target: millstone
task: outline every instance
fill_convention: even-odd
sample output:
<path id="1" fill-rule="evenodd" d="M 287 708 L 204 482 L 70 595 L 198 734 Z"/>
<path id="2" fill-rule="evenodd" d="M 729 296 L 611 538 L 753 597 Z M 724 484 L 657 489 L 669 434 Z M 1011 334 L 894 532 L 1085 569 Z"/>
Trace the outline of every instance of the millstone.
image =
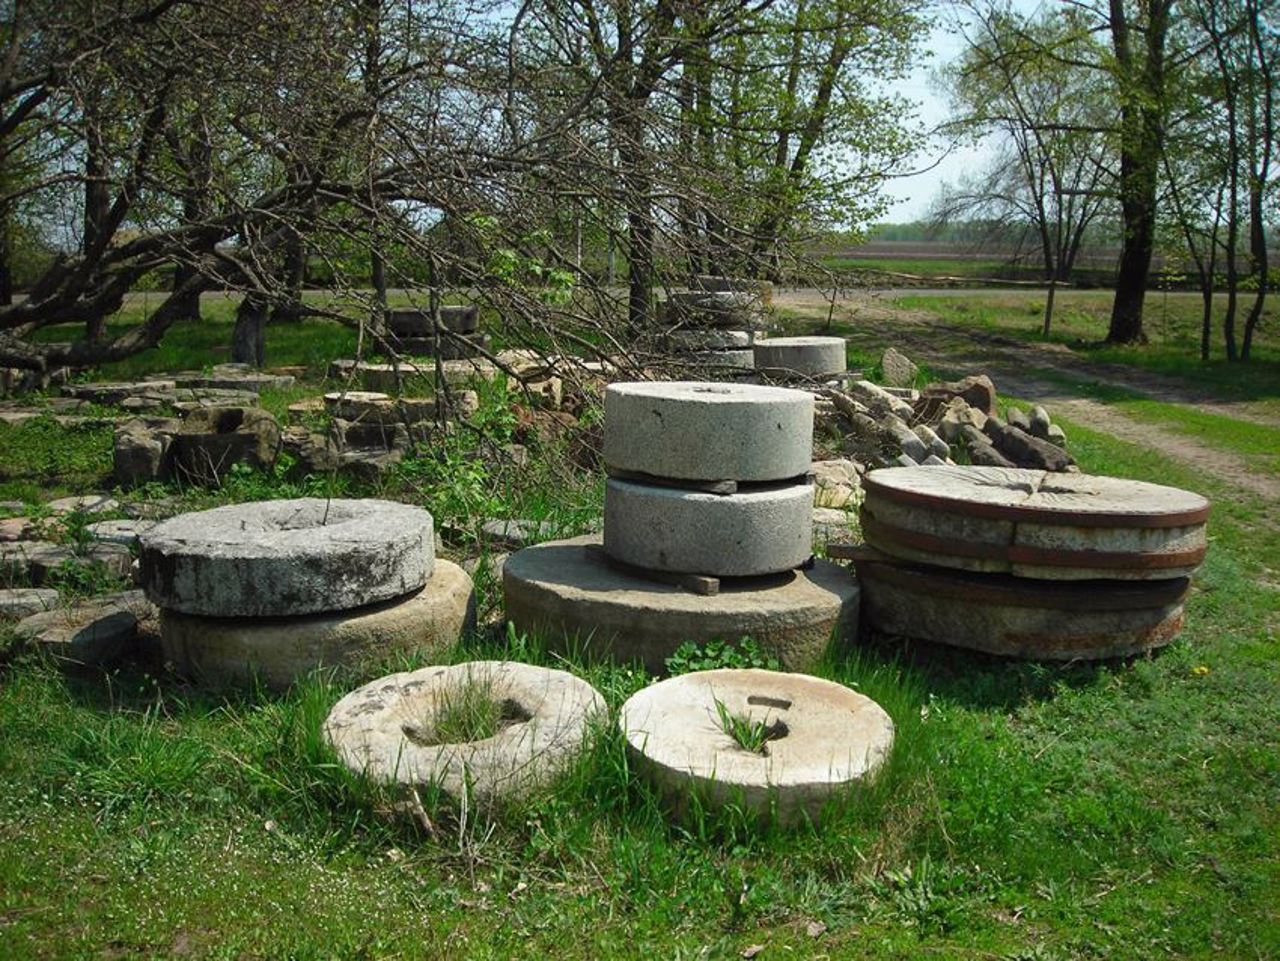
<path id="1" fill-rule="evenodd" d="M 724 495 L 637 483 L 611 478 L 607 481 L 605 500 L 604 549 L 614 558 L 645 569 L 723 576 L 751 576 L 781 572 L 802 565 L 812 554 L 811 517 L 814 490 L 806 483 L 775 485 Z"/>
<path id="2" fill-rule="evenodd" d="M 161 642 L 165 657 L 181 671 L 207 685 L 239 685 L 258 680 L 273 688 L 284 688 L 319 667 L 339 667 L 358 674 L 396 654 L 418 654 L 434 660 L 447 653 L 475 622 L 475 597 L 470 577 L 459 566 L 438 558 L 432 576 L 421 590 L 377 604 L 338 612 L 262 619 L 200 617 L 163 610 L 161 617 Z"/>
<path id="3" fill-rule="evenodd" d="M 667 478 L 695 480 L 775 481 L 797 477 L 807 472 L 811 457 L 814 401 L 811 394 L 783 388 L 752 385 L 693 382 L 612 383 L 605 391 L 604 461 L 609 467 Z"/>
<path id="4" fill-rule="evenodd" d="M 803 670 L 818 666 L 833 644 L 838 647 L 851 643 L 857 634 L 859 587 L 846 569 L 820 559 L 809 569 L 764 578 L 722 581 L 718 595 L 702 596 L 613 567 L 597 551 L 601 539 L 596 535 L 545 543 L 513 553 L 502 569 L 506 615 L 519 631 L 544 637 L 552 649 L 623 662 L 639 661 L 654 674 L 665 670 L 665 661 L 684 641 L 739 640 L 749 636 L 788 669 Z"/>
<path id="5" fill-rule="evenodd" d="M 749 347 L 744 349 L 716 350 L 699 351 L 689 355 L 689 362 L 693 364 L 708 367 L 722 367 L 749 370 L 754 368 L 754 353 Z"/>
<path id="6" fill-rule="evenodd" d="M 722 807 L 733 803 L 756 815 L 772 815 L 785 824 L 819 820 L 825 805 L 838 790 L 870 779 L 886 760 L 893 745 L 894 725 L 887 713 L 874 701 L 839 684 L 803 674 L 727 669 L 685 674 L 644 688 L 624 703 L 618 720 L 637 766 L 679 812 L 685 808 L 695 793 L 705 806 Z M 726 730 L 721 714 L 762 727 L 766 740 L 758 751 L 742 744 Z"/>
<path id="7" fill-rule="evenodd" d="M 896 468 L 874 471 L 866 478 L 862 525 L 868 544 L 898 558 L 966 570 L 1009 573 L 1022 577 L 1056 580 L 1113 579 L 1149 580 L 1187 577 L 1200 565 L 1206 550 L 1205 524 L 1210 503 L 1197 494 L 1150 483 L 1117 478 L 1014 468 L 939 466 L 926 468 Z"/>
<path id="8" fill-rule="evenodd" d="M 489 801 L 504 797 L 517 797 L 530 788 L 550 783 L 580 754 L 594 720 L 606 711 L 602 696 L 586 682 L 569 673 L 515 662 L 481 661 L 388 675 L 350 693 L 336 704 L 325 723 L 324 734 L 348 769 L 375 782 L 403 787 L 408 794 L 437 787 L 453 799 L 472 798 Z M 437 732 L 437 725 L 453 704 L 481 697 L 498 707 L 497 733 L 479 740 L 439 743 L 450 734 Z"/>
<path id="9" fill-rule="evenodd" d="M 844 372 L 847 368 L 846 343 L 842 337 L 809 336 L 759 339 L 753 344 L 755 367 L 767 372 L 783 376 L 824 377 Z"/>
<path id="10" fill-rule="evenodd" d="M 749 353 L 754 333 L 750 331 L 707 329 L 679 329 L 670 332 L 667 336 L 668 343 L 673 349 L 688 351 L 704 351 L 747 348 Z"/>
<path id="11" fill-rule="evenodd" d="M 880 632 L 1013 657 L 1058 661 L 1129 656 L 1170 643 L 1180 632 L 1188 578 L 1145 582 L 1127 581 L 1051 582 L 1030 580 L 1009 575 L 973 573 L 901 563 L 870 551 L 856 562 L 858 577 L 863 588 L 866 622 Z"/>
<path id="12" fill-rule="evenodd" d="M 176 517 L 159 524 L 140 538 L 142 582 L 150 598 L 163 609 L 210 617 L 288 616 L 351 609 L 405 595 L 420 588 L 431 575 L 435 556 L 432 516 L 423 509 L 389 501 L 302 499 L 233 505 Z"/>

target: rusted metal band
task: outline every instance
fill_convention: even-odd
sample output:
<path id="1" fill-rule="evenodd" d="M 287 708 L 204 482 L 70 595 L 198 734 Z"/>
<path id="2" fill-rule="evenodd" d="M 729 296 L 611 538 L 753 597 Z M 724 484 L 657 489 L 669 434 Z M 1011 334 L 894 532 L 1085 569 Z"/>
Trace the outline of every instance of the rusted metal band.
<path id="1" fill-rule="evenodd" d="M 1154 581 L 1082 581 L 1044 582 L 1000 574 L 978 574 L 897 563 L 863 554 L 855 558 L 858 579 L 879 581 L 915 592 L 947 597 L 966 602 L 1065 611 L 1091 610 L 1096 611 L 1145 610 L 1169 606 L 1183 601 L 1189 589 L 1189 577 Z"/>
<path id="2" fill-rule="evenodd" d="M 1000 561 L 1044 567 L 1110 570 L 1134 570 L 1151 571 L 1195 567 L 1204 560 L 1206 547 L 1176 552 L 1121 552 L 1048 548 L 1024 545 L 959 540 L 907 529 L 881 521 L 864 510 L 860 516 L 860 525 L 869 543 L 881 541 L 918 551 L 955 557 Z"/>
<path id="3" fill-rule="evenodd" d="M 1121 513 L 1102 513 L 1085 510 L 1058 510 L 1049 508 L 975 502 L 967 499 L 900 489 L 877 482 L 873 472 L 863 479 L 863 487 L 868 498 L 881 497 L 894 503 L 964 516 L 996 520 L 1092 528 L 1123 528 L 1154 529 L 1202 524 L 1209 519 L 1211 505 L 1187 511 L 1159 514 Z"/>

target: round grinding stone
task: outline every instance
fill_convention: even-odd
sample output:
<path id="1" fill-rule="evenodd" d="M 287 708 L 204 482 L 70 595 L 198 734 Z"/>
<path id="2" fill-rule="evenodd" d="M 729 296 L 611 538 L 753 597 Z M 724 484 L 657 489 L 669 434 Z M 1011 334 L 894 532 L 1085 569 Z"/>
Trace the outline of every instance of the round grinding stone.
<path id="1" fill-rule="evenodd" d="M 612 567 L 597 535 L 541 544 L 512 554 L 502 569 L 507 619 L 521 632 L 544 637 L 553 649 L 622 662 L 640 661 L 649 672 L 663 673 L 666 661 L 685 641 L 738 640 L 749 636 L 788 669 L 803 670 L 818 666 L 835 641 L 837 648 L 851 643 L 857 634 L 859 589 L 856 580 L 843 567 L 818 559 L 810 569 L 745 581 L 722 580 L 718 594 L 704 596 L 642 577 L 633 570 Z"/>
<path id="2" fill-rule="evenodd" d="M 746 349 L 716 350 L 700 351 L 689 355 L 689 361 L 693 364 L 708 367 L 721 367 L 745 370 L 754 369 L 754 355 L 751 349 Z"/>
<path id="3" fill-rule="evenodd" d="M 809 560 L 812 552 L 812 524 L 813 489 L 806 483 L 772 486 L 724 495 L 637 483 L 611 478 L 606 482 L 604 546 L 609 556 L 644 569 L 718 576 L 753 576 L 790 570 Z"/>
<path id="4" fill-rule="evenodd" d="M 1033 581 L 1008 575 L 981 574 L 904 564 L 871 552 L 856 561 L 858 577 L 864 593 L 866 623 L 881 632 L 1012 657 L 1059 661 L 1129 656 L 1170 643 L 1179 632 L 1189 580 L 1057 582 Z"/>
<path id="5" fill-rule="evenodd" d="M 811 460 L 814 400 L 807 392 L 767 386 L 702 382 L 636 382 L 611 384 L 605 391 L 604 461 L 611 468 L 673 479 L 710 481 L 729 480 L 748 482 L 784 480 L 806 474 Z"/>
<path id="6" fill-rule="evenodd" d="M 399 785 L 407 792 L 438 788 L 457 802 L 469 797 L 489 801 L 550 783 L 582 750 L 593 720 L 607 711 L 602 696 L 588 683 L 566 672 L 516 662 L 479 661 L 388 675 L 349 693 L 334 706 L 325 723 L 324 734 L 345 765 L 353 772 L 382 784 Z M 456 732 L 437 726 L 455 704 L 473 705 L 478 697 L 490 701 L 496 715 L 493 735 L 469 741 L 454 740 Z"/>
<path id="7" fill-rule="evenodd" d="M 826 803 L 835 792 L 871 778 L 889 756 L 894 738 L 894 724 L 888 715 L 876 702 L 840 684 L 803 674 L 787 674 L 763 670 L 724 669 L 685 674 L 648 686 L 631 697 L 620 710 L 619 723 L 638 767 L 679 812 L 694 794 L 717 808 L 734 803 L 757 815 L 776 816 L 780 823 L 817 822 Z M 725 716 L 756 728 L 765 740 L 762 745 L 740 743 L 726 728 Z"/>
<path id="8" fill-rule="evenodd" d="M 353 609 L 408 594 L 423 586 L 431 575 L 435 558 L 432 516 L 424 509 L 390 501 L 302 499 L 239 504 L 173 517 L 140 536 L 142 584 L 151 600 L 163 609 L 210 617 L 256 617 L 287 616 Z"/>
<path id="9" fill-rule="evenodd" d="M 759 339 L 753 344 L 755 365 L 760 370 L 785 376 L 823 377 L 845 372 L 847 368 L 846 343 L 842 337 L 809 336 Z"/>
<path id="10" fill-rule="evenodd" d="M 964 466 L 934 466 L 926 468 L 895 468 L 873 471 L 864 482 L 863 528 L 868 545 L 902 559 L 967 570 L 1010 573 L 1022 577 L 1055 580 L 1114 579 L 1143 580 L 1181 578 L 1193 573 L 1203 559 L 1207 545 L 1205 526 L 1210 504 L 1202 496 L 1170 487 L 1118 478 L 1011 468 Z"/>
<path id="11" fill-rule="evenodd" d="M 256 679 L 273 688 L 284 688 L 317 668 L 338 666 L 352 671 L 384 662 L 393 654 L 419 654 L 434 659 L 446 654 L 475 622 L 475 598 L 471 578 L 458 566 L 440 558 L 427 585 L 407 596 L 351 610 L 294 617 L 262 618 L 212 618 L 162 611 L 160 627 L 162 649 L 166 660 L 199 682 L 216 686 L 249 684 Z"/>

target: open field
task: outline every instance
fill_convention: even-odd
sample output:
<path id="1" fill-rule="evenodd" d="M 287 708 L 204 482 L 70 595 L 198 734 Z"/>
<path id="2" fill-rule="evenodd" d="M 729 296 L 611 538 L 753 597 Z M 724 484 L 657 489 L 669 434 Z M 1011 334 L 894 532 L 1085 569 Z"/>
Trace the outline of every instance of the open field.
<path id="1" fill-rule="evenodd" d="M 11 652 L 0 667 L 0 957 L 383 958 L 514 957 L 1099 959 L 1280 957 L 1280 347 L 1269 319 L 1254 366 L 1201 365 L 1183 349 L 1195 309 L 1171 297 L 1170 321 L 1151 320 L 1154 344 L 1143 350 L 1097 349 L 1104 299 L 1064 292 L 1055 341 L 1038 343 L 1037 293 L 903 299 L 861 295 L 835 305 L 832 328 L 849 338 L 851 362 L 873 370 L 884 347 L 895 345 L 937 377 L 987 370 L 1005 398 L 1048 405 L 1083 469 L 1189 487 L 1214 499 L 1210 556 L 1196 580 L 1183 637 L 1155 656 L 1099 664 L 1035 665 L 868 636 L 821 671 L 881 701 L 898 725 L 898 749 L 883 780 L 837 807 L 821 831 L 761 832 L 729 817 L 671 826 L 631 769 L 619 738 L 602 729 L 592 752 L 556 789 L 530 795 L 520 807 L 459 816 L 433 808 L 434 833 L 378 817 L 387 800 L 344 775 L 321 743 L 317 729 L 346 682 L 323 673 L 280 697 L 261 691 L 222 695 L 192 688 L 152 656 L 109 673 L 67 674 L 33 656 Z M 477 434 L 465 430 L 411 460 L 380 489 L 344 488 L 426 503 L 449 532 L 445 556 L 473 556 L 477 517 L 550 519 L 561 536 L 588 530 L 599 515 L 601 475 L 573 467 L 560 447 L 531 442 L 532 463 L 518 470 L 479 456 Z M 46 419 L 0 430 L 0 498 L 38 503 L 52 494 L 102 489 L 110 468 L 110 428 L 66 431 Z M 213 363 L 229 332 L 230 308 L 209 325 L 176 329 L 160 350 L 107 371 L 110 377 Z M 351 348 L 350 332 L 325 324 L 270 328 L 268 362 L 306 364 L 314 371 Z M 275 477 L 243 477 L 212 493 L 147 488 L 126 499 L 178 496 L 191 506 L 303 493 Z M 511 637 L 497 624 L 462 643 L 452 658 L 504 656 L 563 666 L 533 638 Z M 615 707 L 648 680 L 635 666 L 593 667 L 569 660 Z M 817 293 L 780 291 L 777 306 L 797 331 L 822 328 L 827 313 Z M 515 430 L 505 395 L 485 396 L 479 422 L 501 441 Z M 497 585 L 481 580 L 481 611 L 498 612 Z M 263 397 L 277 411 L 299 392 Z"/>

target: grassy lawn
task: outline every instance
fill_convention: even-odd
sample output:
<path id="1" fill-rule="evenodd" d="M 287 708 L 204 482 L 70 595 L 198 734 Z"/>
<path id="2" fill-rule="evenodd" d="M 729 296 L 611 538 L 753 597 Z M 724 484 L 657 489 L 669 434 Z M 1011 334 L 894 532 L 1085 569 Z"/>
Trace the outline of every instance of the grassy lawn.
<path id="1" fill-rule="evenodd" d="M 1063 345 L 1089 361 L 1132 366 L 1178 378 L 1219 395 L 1226 400 L 1257 401 L 1280 412 L 1280 349 L 1275 331 L 1277 319 L 1274 297 L 1270 299 L 1254 341 L 1254 355 L 1249 364 L 1227 363 L 1219 334 L 1224 298 L 1218 297 L 1211 357 L 1206 363 L 1199 360 L 1200 304 L 1197 296 L 1148 293 L 1145 327 L 1149 344 L 1127 347 L 1104 344 L 1111 304 L 1110 292 L 1059 291 L 1050 341 Z M 974 297 L 916 296 L 900 298 L 896 303 L 903 308 L 928 311 L 953 326 L 975 328 L 1031 342 L 1041 342 L 1044 297 L 990 292 Z"/>
<path id="2" fill-rule="evenodd" d="M 779 834 L 729 817 L 700 816 L 672 825 L 631 769 L 619 737 L 602 727 L 582 762 L 560 784 L 501 809 L 458 813 L 430 804 L 435 832 L 383 816 L 389 799 L 348 777 L 323 747 L 318 726 L 350 680 L 320 673 L 286 693 L 215 694 L 190 687 L 148 656 L 109 673 L 68 674 L 24 653 L 0 664 L 0 958 L 177 956 L 222 958 L 549 957 L 737 958 L 759 945 L 759 957 L 1040 959 L 1166 957 L 1280 957 L 1280 563 L 1275 507 L 1141 448 L 1063 420 L 1083 469 L 1190 487 L 1215 499 L 1210 556 L 1196 581 L 1182 638 L 1153 657 L 1099 664 L 1036 665 L 866 636 L 819 672 L 878 699 L 899 730 L 891 766 L 874 786 L 836 803 L 822 829 Z M 463 527 L 477 515 L 552 519 L 564 535 L 584 530 L 600 515 L 600 476 L 567 469 L 563 449 L 534 447 L 532 465 L 518 470 L 479 457 L 474 432 L 461 431 L 411 460 L 377 492 L 429 505 L 441 526 Z M 0 430 L 0 500 L 99 487 L 110 466 L 110 430 L 64 431 L 43 420 Z M 506 657 L 564 666 L 537 642 L 495 628 L 465 639 L 453 658 Z M 177 495 L 192 505 L 297 494 L 310 488 L 250 475 L 210 494 L 159 488 L 137 496 Z M 637 667 L 569 663 L 617 706 L 648 680 Z M 502 440 L 515 430 L 500 394 L 487 395 L 480 423 Z M 306 351 L 292 329 L 267 349 Z M 482 610 L 497 609 L 497 586 L 481 580 Z M 183 358 L 192 347 L 178 341 L 161 349 Z M 453 552 L 468 553 L 465 535 L 450 535 Z"/>

